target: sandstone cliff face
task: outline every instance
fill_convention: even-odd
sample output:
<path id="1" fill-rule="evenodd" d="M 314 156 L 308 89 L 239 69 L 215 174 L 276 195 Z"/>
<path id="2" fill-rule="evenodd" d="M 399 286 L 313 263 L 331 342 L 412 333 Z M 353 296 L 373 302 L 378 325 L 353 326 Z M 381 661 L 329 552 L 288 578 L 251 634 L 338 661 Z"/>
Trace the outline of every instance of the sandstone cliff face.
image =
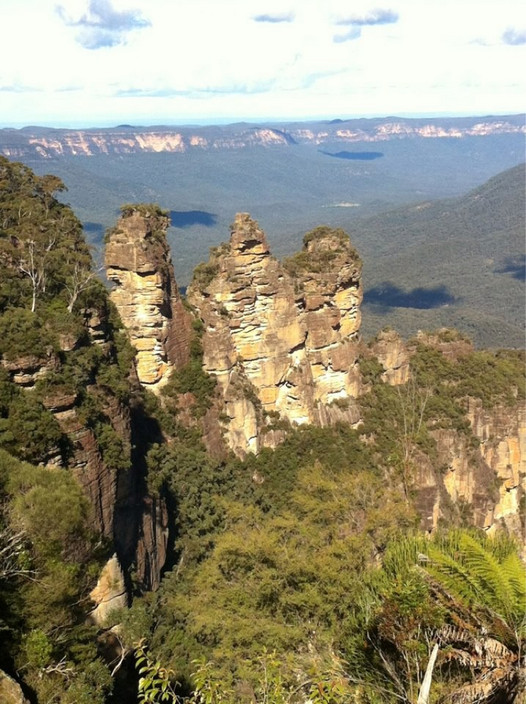
<path id="1" fill-rule="evenodd" d="M 309 144 L 371 142 L 419 138 L 432 139 L 477 137 L 491 135 L 525 133 L 524 121 L 519 115 L 507 118 L 460 118 L 452 124 L 451 117 L 446 122 L 437 118 L 428 120 L 390 119 L 335 121 L 331 123 L 294 123 L 263 127 L 241 125 L 230 125 L 221 129 L 210 127 L 181 127 L 176 130 L 168 127 L 136 128 L 121 128 L 78 130 L 54 129 L 51 134 L 41 128 L 26 128 L 22 130 L 0 130 L 0 154 L 16 159 L 31 158 L 55 158 L 65 156 L 115 155 L 141 153 L 183 153 L 194 150 L 229 150 L 244 149 L 256 146 L 285 148 L 297 144 Z"/>
<path id="2" fill-rule="evenodd" d="M 230 242 L 215 249 L 209 263 L 198 268 L 187 296 L 205 325 L 203 344 L 205 370 L 216 377 L 225 401 L 225 411 L 229 419 L 225 429 L 229 445 L 236 453 L 257 452 L 263 444 L 274 444 L 275 438 L 262 431 L 272 425 L 269 419 L 279 417 L 291 423 L 325 424 L 337 419 L 358 422 L 359 414 L 353 400 L 358 395 L 359 377 L 357 365 L 357 349 L 360 323 L 361 281 L 361 264 L 346 235 L 320 230 L 311 236 L 301 254 L 283 265 L 271 256 L 264 233 L 248 214 L 238 214 L 232 227 Z"/>
<path id="3" fill-rule="evenodd" d="M 387 383 L 394 386 L 405 384 L 409 379 L 410 373 L 409 362 L 410 356 L 406 346 L 399 335 L 394 330 L 384 330 L 379 333 L 371 347 L 371 352 L 383 366 L 385 371 L 382 375 L 382 380 Z"/>
<path id="4" fill-rule="evenodd" d="M 478 447 L 474 445 L 468 436 L 451 429 L 441 429 L 433 431 L 437 446 L 438 458 L 437 465 L 445 468 L 441 474 L 434 471 L 429 464 L 423 463 L 418 467 L 415 483 L 418 505 L 421 510 L 426 528 L 431 530 L 437 527 L 439 519 L 447 515 L 453 505 L 456 511 L 465 510 L 464 518 L 478 526 L 492 532 L 499 527 L 504 527 L 524 542 L 526 537 L 520 516 L 520 505 L 526 494 L 526 410 L 522 407 L 512 408 L 500 406 L 484 410 L 479 399 L 467 399 L 467 415 L 475 438 L 479 441 Z"/>
<path id="5" fill-rule="evenodd" d="M 177 289 L 165 235 L 170 220 L 159 211 L 137 208 L 129 211 L 122 216 L 109 236 L 105 251 L 107 277 L 116 285 L 110 295 L 126 327 L 132 344 L 137 350 L 136 363 L 139 382 L 157 393 L 166 382 L 173 368 L 186 362 L 188 357 L 190 323 Z"/>
<path id="6" fill-rule="evenodd" d="M 509 405 L 498 404 L 486 409 L 479 398 L 467 397 L 461 400 L 469 426 L 467 433 L 455 428 L 438 427 L 430 431 L 436 445 L 436 456 L 434 460 L 416 448 L 412 448 L 412 486 L 423 527 L 430 531 L 435 530 L 441 521 L 460 518 L 490 532 L 500 527 L 504 527 L 524 542 L 526 538 L 525 527 L 521 521 L 521 503 L 526 495 L 526 409 L 523 404 Z M 407 346 L 395 331 L 380 332 L 367 350 L 367 355 L 372 354 L 385 368 L 381 379 L 389 385 L 411 384 L 409 361 L 415 350 L 414 343 Z M 445 329 L 432 333 L 418 332 L 417 342 L 437 351 L 453 364 L 474 354 L 473 344 L 455 332 Z"/>
<path id="7" fill-rule="evenodd" d="M 520 523 L 520 503 L 526 496 L 526 408 L 521 404 L 515 409 L 498 406 L 492 409 L 484 409 L 479 400 L 469 399 L 468 416 L 474 433 L 480 442 L 480 453 L 484 462 L 492 471 L 495 481 L 497 495 L 492 514 L 492 524 L 502 523 L 517 534 L 524 534 L 525 526 Z"/>

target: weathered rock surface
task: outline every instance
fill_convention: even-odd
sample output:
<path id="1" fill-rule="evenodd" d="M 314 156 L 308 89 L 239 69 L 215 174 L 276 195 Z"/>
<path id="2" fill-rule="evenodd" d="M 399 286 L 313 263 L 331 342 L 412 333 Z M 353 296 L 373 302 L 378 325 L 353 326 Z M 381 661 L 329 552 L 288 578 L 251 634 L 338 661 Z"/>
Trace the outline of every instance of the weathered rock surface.
<path id="1" fill-rule="evenodd" d="M 13 679 L 0 669 L 0 700 L 1 704 L 30 704 L 24 696 L 20 685 Z"/>
<path id="2" fill-rule="evenodd" d="M 38 380 L 54 370 L 58 367 L 58 360 L 55 354 L 50 351 L 49 355 L 45 358 L 41 358 L 34 355 L 30 355 L 10 360 L 3 358 L 0 359 L 0 363 L 9 373 L 12 381 L 20 386 L 24 388 L 33 388 Z"/>
<path id="3" fill-rule="evenodd" d="M 409 379 L 410 374 L 409 363 L 410 356 L 406 346 L 396 331 L 392 330 L 382 330 L 377 336 L 371 347 L 371 352 L 384 367 L 385 371 L 382 375 L 382 380 L 391 385 L 401 385 L 406 383 Z"/>
<path id="4" fill-rule="evenodd" d="M 414 480 L 416 503 L 422 515 L 424 527 L 429 530 L 435 529 L 440 519 L 446 517 L 452 510 L 469 522 L 491 532 L 502 526 L 524 542 L 526 537 L 520 516 L 520 504 L 526 494 L 526 410 L 522 407 L 512 408 L 500 406 L 484 410 L 479 399 L 468 399 L 468 417 L 474 437 L 479 441 L 478 447 L 472 443 L 469 436 L 452 429 L 438 429 L 431 432 L 437 444 L 437 466 L 443 467 L 443 472 L 436 472 L 427 461 L 419 462 Z"/>
<path id="5" fill-rule="evenodd" d="M 525 528 L 520 519 L 520 504 L 526 495 L 526 408 L 521 404 L 515 409 L 498 406 L 492 409 L 484 409 L 479 400 L 469 399 L 468 416 L 473 432 L 480 442 L 479 449 L 483 461 L 492 470 L 497 498 L 492 513 L 492 526 L 502 523 L 509 529 L 519 535 L 524 532 Z"/>
<path id="6" fill-rule="evenodd" d="M 90 598 L 96 605 L 94 609 L 90 612 L 90 618 L 97 626 L 106 626 L 115 625 L 109 623 L 111 612 L 127 606 L 128 600 L 124 577 L 117 555 L 113 555 L 103 568 L 99 578 L 95 587 L 90 593 Z"/>
<path id="7" fill-rule="evenodd" d="M 526 409 L 523 404 L 501 405 L 485 408 L 480 399 L 468 397 L 462 400 L 471 433 L 454 428 L 437 427 L 430 432 L 436 443 L 437 456 L 432 462 L 428 456 L 414 448 L 411 463 L 412 487 L 424 529 L 431 531 L 437 528 L 440 521 L 461 519 L 491 532 L 502 526 L 526 544 L 526 532 L 521 520 L 521 503 L 526 495 Z M 367 355 L 372 355 L 384 366 L 383 381 L 392 385 L 411 384 L 409 362 L 415 348 L 413 343 L 407 347 L 396 332 L 389 330 L 380 332 L 367 349 Z M 472 343 L 455 331 L 443 329 L 433 333 L 418 332 L 417 341 L 438 351 L 447 359 L 453 363 L 475 352 Z"/>
<path id="8" fill-rule="evenodd" d="M 156 393 L 165 384 L 173 368 L 186 362 L 188 358 L 190 324 L 188 315 L 183 307 L 175 280 L 165 235 L 170 221 L 165 215 L 151 207 L 145 208 L 137 207 L 126 212 L 111 232 L 105 250 L 106 275 L 115 285 L 110 295 L 128 331 L 131 343 L 137 350 L 136 361 L 137 373 L 141 383 Z"/>
<path id="9" fill-rule="evenodd" d="M 230 242 L 215 249 L 208 264 L 197 268 L 188 296 L 205 326 L 203 345 L 205 370 L 216 377 L 225 401 L 225 412 L 230 420 L 225 429 L 228 444 L 236 453 L 257 452 L 270 438 L 262 439 L 262 431 L 273 413 L 292 423 L 324 424 L 343 419 L 355 424 L 360 418 L 354 400 L 359 390 L 357 355 L 360 322 L 361 284 L 361 263 L 344 232 L 320 228 L 307 236 L 303 252 L 283 264 L 271 256 L 265 235 L 256 222 L 247 214 L 238 214 L 232 226 Z"/>

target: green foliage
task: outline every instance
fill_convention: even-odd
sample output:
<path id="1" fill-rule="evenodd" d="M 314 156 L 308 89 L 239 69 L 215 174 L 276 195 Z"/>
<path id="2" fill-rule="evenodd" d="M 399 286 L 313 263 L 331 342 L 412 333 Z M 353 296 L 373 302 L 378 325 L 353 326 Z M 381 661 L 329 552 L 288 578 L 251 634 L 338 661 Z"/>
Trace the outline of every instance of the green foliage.
<path id="1" fill-rule="evenodd" d="M 50 354 L 58 349 L 57 336 L 51 332 L 40 317 L 23 308 L 9 308 L 0 317 L 0 355 L 9 360 L 13 360 L 26 357 L 31 355 L 41 359 L 46 359 Z"/>
<path id="2" fill-rule="evenodd" d="M 435 397 L 440 396 L 443 404 L 447 398 L 450 404 L 469 396 L 480 399 L 485 407 L 489 408 L 499 403 L 512 405 L 525 397 L 525 352 L 511 350 L 498 352 L 478 351 L 460 355 L 457 359 L 448 359 L 437 349 L 430 345 L 425 345 L 416 342 L 415 353 L 411 360 L 411 366 L 417 383 L 421 386 L 433 389 Z"/>
<path id="3" fill-rule="evenodd" d="M 198 418 L 203 416 L 210 406 L 210 401 L 216 386 L 216 381 L 214 377 L 206 373 L 203 369 L 200 361 L 193 359 L 184 366 L 174 370 L 171 375 L 168 384 L 162 389 L 165 396 L 175 396 L 182 394 L 191 393 L 196 401 L 193 407 L 193 415 Z"/>
<path id="4" fill-rule="evenodd" d="M 192 413 L 195 418 L 201 418 L 210 407 L 217 383 L 215 377 L 204 371 L 203 366 L 203 353 L 201 339 L 203 332 L 203 323 L 196 318 L 193 322 L 193 334 L 190 345 L 190 360 L 181 367 L 174 369 L 167 384 L 163 389 L 163 395 L 167 398 L 173 398 L 177 400 L 177 396 L 184 394 L 192 394 L 194 402 L 192 406 Z M 177 405 L 171 409 L 177 412 Z"/>
<path id="5" fill-rule="evenodd" d="M 155 217 L 164 218 L 168 217 L 169 213 L 168 211 L 163 209 L 156 203 L 134 203 L 122 205 L 120 209 L 123 217 L 129 217 L 134 213 L 138 213 L 146 217 Z"/>
<path id="6" fill-rule="evenodd" d="M 204 263 L 206 262 L 201 262 L 194 269 L 192 282 L 199 289 L 202 291 L 206 290 L 219 272 L 219 266 L 214 262 Z"/>
<path id="7" fill-rule="evenodd" d="M 471 609 L 493 629 L 495 634 L 518 646 L 521 640 L 526 639 L 526 624 L 523 617 L 526 612 L 526 574 L 518 553 L 516 542 L 505 535 L 499 535 L 495 538 L 486 538 L 466 532 L 455 532 L 439 537 L 429 547 L 428 553 L 429 561 L 424 565 L 427 572 L 449 591 L 457 597 Z M 503 631 L 504 623 L 507 629 L 506 635 Z"/>
<path id="8" fill-rule="evenodd" d="M 39 701 L 48 701 L 52 697 L 57 704 L 76 704 L 87 702 L 103 703 L 111 688 L 109 673 L 96 656 L 95 629 L 85 626 L 87 596 L 105 555 L 97 553 L 95 546 L 100 537 L 93 532 L 91 513 L 87 501 L 77 483 L 67 471 L 36 467 L 19 461 L 0 449 L 0 494 L 6 510 L 4 515 L 10 532 L 24 536 L 26 555 L 25 559 L 31 566 L 30 572 L 16 573 L 5 585 L 0 579 L 0 602 L 5 620 L 2 624 L 3 636 L 0 645 L 0 667 L 9 671 L 14 666 L 23 674 L 25 683 L 32 688 Z"/>
<path id="9" fill-rule="evenodd" d="M 22 646 L 27 660 L 28 666 L 38 669 L 42 669 L 50 663 L 53 649 L 53 647 L 47 635 L 41 630 L 32 630 L 27 635 Z"/>
<path id="10" fill-rule="evenodd" d="M 170 677 L 173 673 L 164 669 L 158 661 L 152 661 L 144 644 L 140 643 L 135 650 L 136 666 L 137 670 L 140 676 L 138 686 L 138 699 L 141 704 L 154 704 L 158 702 L 165 702 L 177 704 L 178 698 L 171 684 Z"/>
<path id="11" fill-rule="evenodd" d="M 283 267 L 294 277 L 298 276 L 305 272 L 320 273 L 332 271 L 335 259 L 345 252 L 356 260 L 357 264 L 361 265 L 361 261 L 356 251 L 350 244 L 349 236 L 340 228 L 334 229 L 328 226 L 319 226 L 305 235 L 303 239 L 303 250 L 283 260 Z"/>
<path id="12" fill-rule="evenodd" d="M 25 393 L 13 393 L 4 418 L 0 417 L 0 446 L 17 456 L 21 459 L 38 464 L 57 456 L 64 458 L 67 456 L 67 440 L 55 418 L 30 391 Z"/>
<path id="13" fill-rule="evenodd" d="M 350 675 L 384 691 L 415 701 L 432 643 L 439 642 L 439 658 L 432 691 L 456 701 L 489 701 L 512 700 L 511 692 L 518 694 L 520 685 L 515 654 L 522 649 L 525 637 L 524 616 L 526 605 L 526 577 L 515 542 L 502 534 L 491 538 L 473 530 L 453 531 L 429 537 L 414 535 L 392 541 L 385 553 L 382 568 L 370 571 L 364 578 L 362 591 L 371 606 L 369 620 L 363 627 L 367 634 L 365 643 L 350 638 L 346 654 Z"/>
<path id="14" fill-rule="evenodd" d="M 232 671 L 238 683 L 247 682 L 254 691 L 258 691 L 259 644 L 263 643 L 283 661 L 280 673 L 285 691 L 293 686 L 296 669 L 303 672 L 319 657 L 322 670 L 330 664 L 330 643 L 337 642 L 347 615 L 353 608 L 353 596 L 361 579 L 360 574 L 376 550 L 383 549 L 390 535 L 401 527 L 414 524 L 414 517 L 400 498 L 390 492 L 379 478 L 363 469 L 328 471 L 319 465 L 298 467 L 295 481 L 287 486 L 282 484 L 279 504 L 273 504 L 274 488 L 267 472 L 264 482 L 252 488 L 254 497 L 251 503 L 211 496 L 211 500 L 221 506 L 220 531 L 213 534 L 212 552 L 199 563 L 192 562 L 192 552 L 182 555 L 183 572 L 178 567 L 164 582 L 157 613 L 159 621 L 151 647 L 161 643 L 158 653 L 180 672 L 189 673 L 188 658 L 199 655 L 203 648 L 216 664 L 218 676 L 228 687 Z M 198 526 L 199 505 L 195 506 L 194 531 Z M 310 647 L 315 654 L 312 663 L 305 654 Z M 231 486 L 237 494 L 240 490 L 239 481 Z M 186 496 L 191 490 L 188 484 L 181 495 Z M 180 473 L 175 471 L 172 475 L 177 482 Z"/>
<path id="15" fill-rule="evenodd" d="M 0 285 L 0 309 L 9 305 L 23 307 L 34 312 L 40 304 L 60 297 L 73 307 L 80 288 L 85 288 L 91 279 L 91 256 L 82 235 L 81 224 L 69 207 L 61 203 L 53 195 L 66 187 L 55 175 L 36 176 L 29 168 L 1 157 L 0 164 L 0 250 L 0 280 L 6 280 L 6 286 Z"/>

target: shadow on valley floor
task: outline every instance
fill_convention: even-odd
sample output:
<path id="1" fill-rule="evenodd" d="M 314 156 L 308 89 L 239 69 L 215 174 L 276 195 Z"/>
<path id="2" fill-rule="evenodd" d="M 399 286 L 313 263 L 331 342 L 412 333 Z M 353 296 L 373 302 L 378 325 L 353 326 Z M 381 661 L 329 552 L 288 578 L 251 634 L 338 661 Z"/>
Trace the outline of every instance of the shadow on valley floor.
<path id="1" fill-rule="evenodd" d="M 364 303 L 378 306 L 377 312 L 381 314 L 387 313 L 389 309 L 396 308 L 432 309 L 452 304 L 459 301 L 455 297 L 450 294 L 446 286 L 442 285 L 430 288 L 417 287 L 409 291 L 405 291 L 391 282 L 385 282 L 365 292 L 364 297 Z"/>
<path id="2" fill-rule="evenodd" d="M 319 150 L 322 154 L 333 157 L 342 159 L 353 160 L 361 160 L 370 161 L 384 156 L 384 154 L 380 152 L 358 151 L 360 152 L 340 151 L 335 153 Z"/>
<path id="3" fill-rule="evenodd" d="M 205 211 L 198 210 L 182 211 L 176 211 L 172 210 L 170 213 L 171 223 L 173 227 L 181 228 L 185 228 L 197 225 L 208 227 L 214 226 L 217 222 L 217 217 L 215 214 Z"/>
<path id="4" fill-rule="evenodd" d="M 519 255 L 521 256 L 508 257 L 501 268 L 495 269 L 495 273 L 500 273 L 509 274 L 514 278 L 520 281 L 526 281 L 526 255 Z"/>

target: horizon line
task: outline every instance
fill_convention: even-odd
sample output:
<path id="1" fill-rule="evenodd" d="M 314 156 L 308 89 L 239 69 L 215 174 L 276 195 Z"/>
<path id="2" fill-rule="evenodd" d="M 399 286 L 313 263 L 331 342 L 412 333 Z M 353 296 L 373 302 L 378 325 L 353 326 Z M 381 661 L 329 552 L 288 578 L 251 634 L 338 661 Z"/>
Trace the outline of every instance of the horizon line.
<path id="1" fill-rule="evenodd" d="M 0 130 L 8 129 L 19 130 L 40 128 L 49 129 L 69 129 L 73 130 L 134 128 L 179 127 L 209 127 L 242 124 L 257 124 L 261 123 L 284 124 L 298 123 L 347 121 L 375 119 L 434 119 L 492 117 L 518 117 L 526 114 L 525 112 L 492 112 L 485 111 L 463 112 L 415 112 L 354 114 L 350 116 L 332 116 L 324 115 L 296 117 L 232 117 L 174 119 L 164 122 L 155 120 L 123 121 L 95 121 L 90 124 L 78 122 L 54 122 L 46 121 L 35 123 L 8 122 L 4 123 L 0 122 Z"/>

